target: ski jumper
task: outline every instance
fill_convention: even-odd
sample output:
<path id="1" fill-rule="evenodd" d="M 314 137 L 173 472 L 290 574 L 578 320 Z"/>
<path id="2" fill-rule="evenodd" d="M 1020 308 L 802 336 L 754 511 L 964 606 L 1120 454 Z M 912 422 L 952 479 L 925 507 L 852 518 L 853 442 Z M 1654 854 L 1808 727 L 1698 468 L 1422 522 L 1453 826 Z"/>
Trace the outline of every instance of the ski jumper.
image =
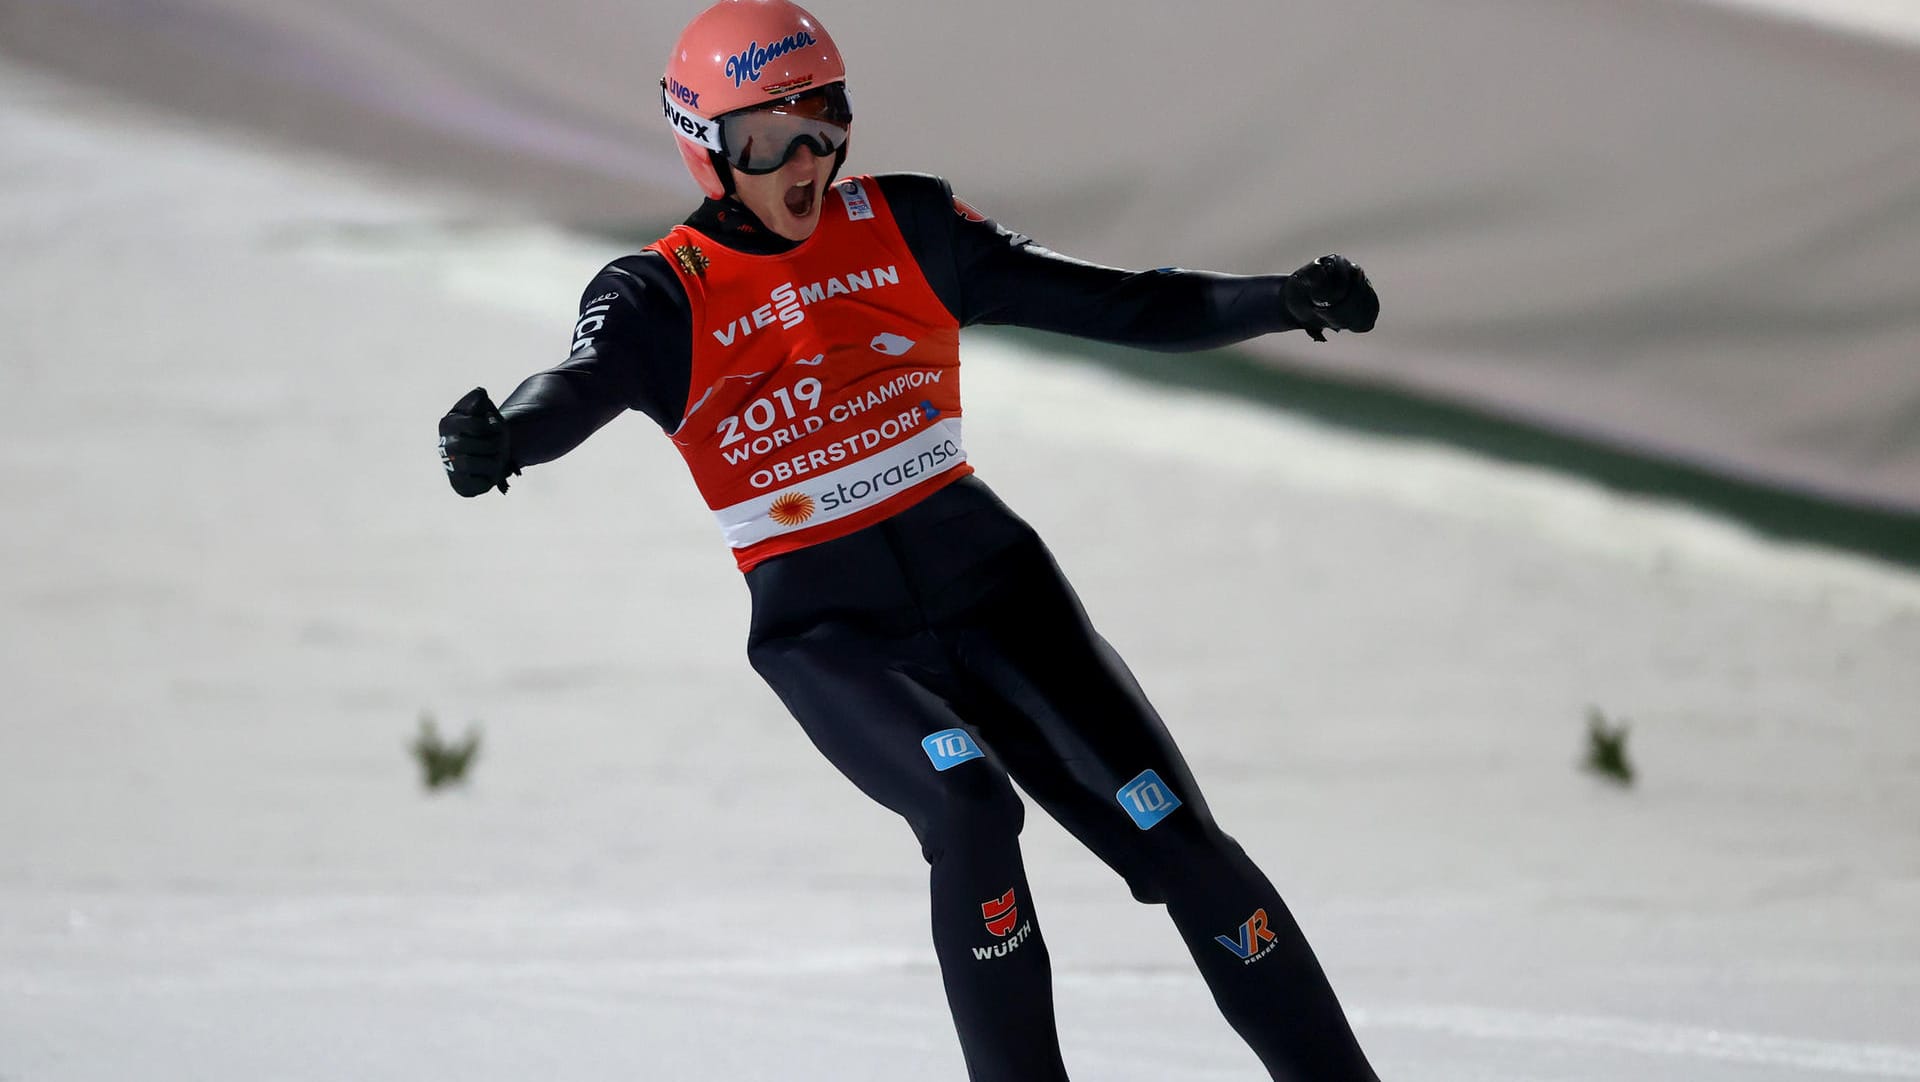
<path id="1" fill-rule="evenodd" d="M 789 255 L 760 257 L 718 247 L 684 224 L 648 248 L 669 258 L 689 302 L 693 327 L 690 398 L 681 425 L 672 435 L 744 572 L 768 558 L 857 531 L 903 510 L 968 472 L 961 433 L 958 322 L 928 286 L 881 196 L 856 177 L 833 186 L 814 234 Z"/>
<path id="2" fill-rule="evenodd" d="M 626 408 L 644 411 L 675 439 L 742 570 L 753 602 L 747 656 L 822 753 L 860 790 L 907 821 L 930 868 L 932 941 L 972 1082 L 1047 1082 L 1066 1078 L 1055 1029 L 1047 945 L 1017 844 L 1025 813 L 1013 782 L 1121 876 L 1139 901 L 1164 905 L 1224 1015 L 1274 1078 L 1300 1082 L 1377 1082 L 1310 947 L 1272 884 L 1219 825 L 1167 729 L 1118 655 L 1095 631 L 1042 541 L 966 467 L 960 431 L 957 328 L 1001 321 L 1168 349 L 1199 349 L 1293 326 L 1278 299 L 1283 276 L 1236 278 L 1185 271 L 1125 272 L 1062 258 L 976 214 L 935 178 L 902 175 L 843 180 L 825 195 L 815 236 L 796 246 L 769 236 L 735 205 L 712 201 L 646 252 L 611 264 L 588 288 L 570 360 L 525 382 L 502 406 L 520 463 L 556 458 Z M 933 440 L 953 445 L 945 458 L 926 457 Z"/>

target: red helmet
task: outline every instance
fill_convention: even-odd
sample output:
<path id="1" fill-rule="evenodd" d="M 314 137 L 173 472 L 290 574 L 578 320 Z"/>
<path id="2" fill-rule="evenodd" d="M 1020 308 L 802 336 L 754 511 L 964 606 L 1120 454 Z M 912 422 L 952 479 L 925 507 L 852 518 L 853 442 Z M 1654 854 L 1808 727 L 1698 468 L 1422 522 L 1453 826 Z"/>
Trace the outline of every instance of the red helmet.
<path id="1" fill-rule="evenodd" d="M 829 34 L 811 14 L 789 0 L 721 0 L 697 16 L 682 33 L 669 60 L 662 85 L 665 114 L 690 173 L 709 198 L 725 197 L 730 187 L 717 168 L 725 148 L 720 120 L 726 114 L 775 102 L 808 91 L 845 83 L 845 63 Z"/>

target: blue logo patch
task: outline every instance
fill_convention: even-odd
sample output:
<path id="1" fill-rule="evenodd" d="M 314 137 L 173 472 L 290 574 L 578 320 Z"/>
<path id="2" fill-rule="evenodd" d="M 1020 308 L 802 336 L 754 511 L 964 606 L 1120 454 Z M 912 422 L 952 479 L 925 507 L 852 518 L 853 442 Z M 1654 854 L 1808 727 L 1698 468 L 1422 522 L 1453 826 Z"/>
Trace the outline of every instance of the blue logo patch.
<path id="1" fill-rule="evenodd" d="M 930 400 L 924 400 L 920 403 L 920 407 L 926 420 L 933 420 L 941 417 L 941 411 L 932 404 Z"/>
<path id="2" fill-rule="evenodd" d="M 1121 788 L 1117 794 L 1118 801 L 1142 830 L 1150 829 L 1182 805 L 1181 801 L 1161 779 L 1154 770 L 1149 769 L 1138 775 Z"/>
<path id="3" fill-rule="evenodd" d="M 922 746 L 937 771 L 944 771 L 972 759 L 981 758 L 984 754 L 962 728 L 953 728 L 932 734 L 923 739 Z"/>

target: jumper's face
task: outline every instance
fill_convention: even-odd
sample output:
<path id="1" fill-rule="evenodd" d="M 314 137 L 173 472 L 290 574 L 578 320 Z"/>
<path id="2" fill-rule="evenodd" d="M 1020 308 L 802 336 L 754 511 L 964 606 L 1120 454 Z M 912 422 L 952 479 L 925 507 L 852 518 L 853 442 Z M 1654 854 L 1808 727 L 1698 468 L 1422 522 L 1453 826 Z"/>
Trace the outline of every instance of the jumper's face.
<path id="1" fill-rule="evenodd" d="M 803 144 L 779 169 L 771 173 L 756 176 L 734 171 L 736 197 L 776 234 L 790 241 L 799 242 L 808 239 L 818 226 L 825 188 L 835 168 L 834 155 L 821 156 Z"/>

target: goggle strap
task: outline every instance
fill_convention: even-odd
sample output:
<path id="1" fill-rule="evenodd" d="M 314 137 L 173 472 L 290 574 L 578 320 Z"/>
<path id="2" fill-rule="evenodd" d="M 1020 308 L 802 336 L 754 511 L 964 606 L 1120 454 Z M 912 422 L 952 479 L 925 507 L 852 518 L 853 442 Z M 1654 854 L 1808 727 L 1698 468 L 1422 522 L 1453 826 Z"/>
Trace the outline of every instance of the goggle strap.
<path id="1" fill-rule="evenodd" d="M 718 121 L 700 116 L 682 108 L 673 99 L 663 81 L 662 96 L 665 117 L 679 137 L 716 152 L 724 151 Z"/>

